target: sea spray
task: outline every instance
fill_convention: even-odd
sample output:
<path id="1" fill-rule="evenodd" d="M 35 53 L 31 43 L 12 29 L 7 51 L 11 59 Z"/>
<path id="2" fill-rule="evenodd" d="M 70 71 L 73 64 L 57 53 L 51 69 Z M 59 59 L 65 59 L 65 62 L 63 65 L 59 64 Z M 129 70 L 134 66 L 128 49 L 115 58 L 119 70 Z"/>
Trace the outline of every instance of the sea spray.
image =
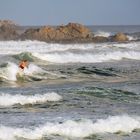
<path id="1" fill-rule="evenodd" d="M 15 81 L 17 80 L 16 76 L 18 72 L 19 68 L 18 67 L 15 63 L 10 62 L 9 61 L 7 65 L 4 69 L 3 67 L 3 76 L 4 76 L 6 80 Z"/>
<path id="2" fill-rule="evenodd" d="M 97 37 L 96 36 L 108 37 L 114 34 L 111 34 L 111 32 L 98 31 L 94 33 L 96 34 L 93 36 Z"/>
<path id="3" fill-rule="evenodd" d="M 20 75 L 22 72 L 22 75 L 29 76 L 33 76 L 37 78 L 38 77 L 42 78 L 41 79 L 44 77 L 41 77 L 37 74 L 42 74 L 47 72 L 38 66 L 34 64 L 30 63 L 27 68 L 26 66 L 23 72 L 22 70 L 21 70 L 16 63 L 11 62 L 7 62 L 7 64 L 5 64 L 2 68 L 1 66 L 0 73 L 0 77 L 7 80 L 8 81 L 17 81 L 17 77 L 19 73 Z"/>
<path id="4" fill-rule="evenodd" d="M 45 70 L 42 69 L 36 65 L 32 64 L 29 64 L 28 68 L 24 68 L 26 69 L 24 71 L 25 75 L 30 75 L 38 73 L 45 73 Z"/>

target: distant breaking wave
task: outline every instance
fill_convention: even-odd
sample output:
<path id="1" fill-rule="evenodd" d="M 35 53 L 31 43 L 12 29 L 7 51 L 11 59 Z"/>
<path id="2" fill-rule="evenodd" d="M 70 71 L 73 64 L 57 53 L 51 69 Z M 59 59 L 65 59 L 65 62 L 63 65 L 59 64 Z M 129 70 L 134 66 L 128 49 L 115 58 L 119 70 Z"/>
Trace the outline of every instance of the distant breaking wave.
<path id="1" fill-rule="evenodd" d="M 54 53 L 41 55 L 41 54 L 34 53 L 33 55 L 38 58 L 42 60 L 43 60 L 55 63 L 90 63 L 105 62 L 110 61 L 121 60 L 125 58 L 126 59 L 131 59 L 140 60 L 140 52 L 132 51 L 120 52 L 122 51 L 118 51 L 114 52 L 105 52 L 96 54 L 88 53 L 81 54 L 75 53 L 68 53 L 70 52 L 64 53 Z"/>
<path id="2" fill-rule="evenodd" d="M 41 96 L 41 94 L 29 95 L 24 95 L 18 94 L 14 95 L 2 93 L 0 95 L 0 106 L 2 106 L 6 107 L 11 106 L 17 104 L 23 105 L 27 104 L 31 104 L 44 103 L 48 101 L 58 101 L 62 99 L 62 97 L 56 93 L 55 92 L 51 92 L 51 93 L 42 94 Z"/>
<path id="3" fill-rule="evenodd" d="M 116 34 L 114 33 L 102 31 L 98 31 L 96 32 L 95 32 L 94 36 L 97 37 L 95 36 L 107 37 L 107 38 Z M 128 35 L 127 36 L 128 40 L 130 41 L 134 40 L 133 41 L 140 39 L 139 38 L 130 34 Z"/>
<path id="4" fill-rule="evenodd" d="M 31 139 L 40 139 L 47 136 L 54 135 L 58 135 L 68 137 L 74 137 L 78 138 L 87 137 L 93 134 L 108 133 L 115 133 L 119 132 L 130 133 L 136 129 L 140 129 L 140 118 L 138 117 L 131 117 L 127 115 L 122 115 L 124 116 L 111 116 L 106 119 L 99 119 L 94 123 L 90 120 L 83 120 L 79 121 L 67 120 L 66 122 L 60 123 L 49 123 L 49 122 L 44 125 L 33 129 L 19 128 L 14 128 L 5 126 L 1 126 L 0 129 L 0 139 L 5 140 L 16 140 L 16 138 Z M 7 134 L 9 135 L 4 135 Z"/>
<path id="5" fill-rule="evenodd" d="M 12 55 L 12 57 L 16 58 L 18 61 L 24 57 L 25 58 L 30 61 L 44 60 L 48 62 L 55 63 L 94 63 L 98 62 L 115 61 L 122 60 L 123 58 L 127 59 L 131 59 L 140 60 L 140 42 L 120 43 L 115 43 L 111 42 L 105 43 L 97 43 L 77 44 L 55 44 L 42 42 L 36 41 L 31 41 L 27 40 L 29 41 L 0 41 L 0 54 L 3 55 Z"/>
<path id="6" fill-rule="evenodd" d="M 103 50 L 105 48 L 111 48 L 112 46 L 116 46 L 117 49 L 120 46 L 126 48 L 139 48 L 140 44 L 140 42 L 121 43 L 96 43 L 78 44 L 58 44 L 48 43 L 37 41 L 33 41 L 27 40 L 29 41 L 0 41 L 0 54 L 9 55 L 19 54 L 24 52 L 37 53 L 41 53 L 39 54 L 45 53 L 60 52 L 74 50 L 84 51 L 93 50 Z"/>
<path id="7" fill-rule="evenodd" d="M 97 36 L 108 37 L 114 34 L 111 34 L 113 33 L 101 31 L 97 31 L 97 33 L 96 31 L 94 36 Z"/>

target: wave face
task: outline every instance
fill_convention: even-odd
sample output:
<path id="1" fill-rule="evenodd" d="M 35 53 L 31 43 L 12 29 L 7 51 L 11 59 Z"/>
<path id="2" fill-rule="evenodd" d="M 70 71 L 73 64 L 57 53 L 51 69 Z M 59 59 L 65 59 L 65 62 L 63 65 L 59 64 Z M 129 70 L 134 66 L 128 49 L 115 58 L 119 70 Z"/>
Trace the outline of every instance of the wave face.
<path id="1" fill-rule="evenodd" d="M 75 121 L 69 120 L 65 122 L 61 123 L 47 123 L 44 125 L 33 129 L 21 128 L 14 128 L 3 126 L 0 127 L 0 138 L 3 140 L 8 140 L 6 139 L 12 140 L 16 140 L 16 138 L 35 139 L 39 139 L 43 138 L 43 136 L 55 135 L 59 135 L 69 137 L 87 137 L 93 134 L 108 133 L 116 133 L 122 131 L 120 132 L 130 133 L 134 130 L 136 129 L 140 129 L 140 118 L 136 117 L 132 117 L 124 115 L 125 116 L 113 116 L 109 117 L 106 119 L 101 119 L 97 120 L 94 124 L 91 120 L 87 120 Z M 4 135 L 7 134 L 8 132 L 8 135 Z"/>
<path id="2" fill-rule="evenodd" d="M 4 93 L 0 94 L 0 106 L 4 106 L 6 107 L 11 106 L 17 104 L 23 105 L 27 104 L 31 104 L 44 103 L 48 101 L 58 101 L 62 99 L 62 97 L 56 93 L 54 92 L 50 92 L 52 93 L 48 93 L 41 95 L 42 94 L 30 95 L 26 96 L 28 95 L 15 94 L 17 95 L 5 94 Z"/>
<path id="3" fill-rule="evenodd" d="M 116 61 L 124 59 L 131 59 L 140 60 L 140 42 L 120 43 L 101 43 L 93 44 L 95 43 L 85 44 L 49 44 L 44 42 L 34 41 L 8 41 L 2 42 L 1 40 L 0 45 L 0 55 L 11 55 L 15 58 L 19 60 L 25 58 L 29 60 L 30 61 L 42 60 L 51 63 L 95 63 L 99 62 Z"/>

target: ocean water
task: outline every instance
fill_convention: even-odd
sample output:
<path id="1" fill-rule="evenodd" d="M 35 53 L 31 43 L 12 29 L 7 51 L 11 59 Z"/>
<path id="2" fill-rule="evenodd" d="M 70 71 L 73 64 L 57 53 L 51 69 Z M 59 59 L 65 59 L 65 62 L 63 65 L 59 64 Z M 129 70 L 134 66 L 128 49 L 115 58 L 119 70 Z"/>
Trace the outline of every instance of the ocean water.
<path id="1" fill-rule="evenodd" d="M 121 31 L 125 32 L 129 36 L 129 41 L 125 43 L 112 42 L 104 43 L 69 44 L 54 44 L 37 41 L 25 40 L 27 41 L 0 41 L 0 139 L 3 140 L 139 140 L 140 138 L 140 40 L 140 26 L 93 26 L 89 28 L 97 35 L 108 36 Z M 29 64 L 21 77 L 18 66 L 21 59 L 27 59 Z"/>

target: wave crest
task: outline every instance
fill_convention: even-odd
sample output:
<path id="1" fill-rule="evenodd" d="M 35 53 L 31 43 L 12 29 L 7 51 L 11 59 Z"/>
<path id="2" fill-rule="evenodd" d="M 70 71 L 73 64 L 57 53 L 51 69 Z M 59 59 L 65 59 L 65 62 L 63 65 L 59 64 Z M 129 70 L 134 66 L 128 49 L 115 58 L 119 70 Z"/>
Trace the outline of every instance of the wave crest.
<path id="1" fill-rule="evenodd" d="M 64 53 L 59 53 L 45 54 L 43 55 L 35 53 L 33 54 L 34 56 L 39 58 L 40 59 L 54 63 L 90 63 L 103 62 L 115 60 L 120 60 L 124 58 L 129 59 L 133 59 L 140 60 L 140 52 L 132 51 L 124 51 L 126 52 L 121 51 L 118 51 L 114 52 L 105 52 L 93 54 L 91 53 L 84 53 L 84 56 L 81 52 L 81 54 L 75 53 L 68 53 L 70 52 Z"/>
<path id="2" fill-rule="evenodd" d="M 95 37 L 96 36 L 108 37 L 112 35 L 112 33 L 110 32 L 98 31 L 95 33 Z"/>
<path id="3" fill-rule="evenodd" d="M 136 117 L 132 117 L 125 115 L 123 116 L 111 116 L 106 119 L 101 119 L 97 120 L 94 124 L 91 120 L 87 120 L 75 121 L 69 120 L 65 122 L 61 123 L 47 123 L 43 126 L 38 127 L 33 130 L 24 128 L 13 128 L 2 126 L 0 128 L 0 138 L 4 140 L 11 139 L 9 140 L 14 140 L 17 138 L 15 137 L 30 139 L 38 139 L 43 137 L 44 136 L 54 135 L 58 135 L 70 137 L 85 137 L 89 136 L 93 134 L 108 133 L 115 133 L 121 131 L 126 133 L 130 133 L 134 130 L 136 129 L 140 129 L 140 118 Z M 9 133 L 8 134 L 8 135 L 5 134 Z"/>
<path id="4" fill-rule="evenodd" d="M 40 94 L 30 95 L 26 96 L 28 95 L 15 94 L 17 95 L 6 94 L 2 93 L 0 96 L 0 106 L 11 106 L 17 104 L 25 105 L 26 104 L 30 104 L 43 103 L 49 101 L 58 101 L 62 99 L 62 97 L 56 93 L 54 92 L 50 93 L 49 93 L 41 95 Z"/>

